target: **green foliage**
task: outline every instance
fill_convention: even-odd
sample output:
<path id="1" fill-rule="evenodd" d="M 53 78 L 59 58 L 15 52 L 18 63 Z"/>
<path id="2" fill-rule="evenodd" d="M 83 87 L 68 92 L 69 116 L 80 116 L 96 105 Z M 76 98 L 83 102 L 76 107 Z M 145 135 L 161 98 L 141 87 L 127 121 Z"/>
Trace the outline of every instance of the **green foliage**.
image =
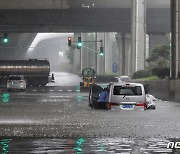
<path id="1" fill-rule="evenodd" d="M 156 76 L 148 76 L 150 77 L 140 78 L 139 79 L 139 80 L 150 81 L 154 80 L 158 80 L 159 78 Z"/>
<path id="2" fill-rule="evenodd" d="M 135 79 L 148 77 L 152 75 L 150 71 L 146 70 L 140 70 L 138 71 L 137 71 L 133 74 L 132 79 Z"/>
<path id="3" fill-rule="evenodd" d="M 157 61 L 161 58 L 163 58 L 165 60 L 170 60 L 170 50 L 168 46 L 163 45 L 163 46 L 154 47 L 156 48 L 154 49 L 152 54 L 151 57 L 150 57 L 146 60 L 149 64 L 149 62 L 153 62 Z"/>
<path id="4" fill-rule="evenodd" d="M 152 74 L 157 76 L 162 79 L 164 79 L 167 75 L 169 78 L 170 74 L 170 68 L 153 68 L 152 70 Z"/>
<path id="5" fill-rule="evenodd" d="M 148 69 L 151 70 L 154 68 L 169 68 L 170 66 L 170 51 L 169 47 L 164 45 L 165 46 L 159 46 L 154 49 L 152 55 L 146 60 L 148 63 Z"/>
<path id="6" fill-rule="evenodd" d="M 169 76 L 170 72 L 170 50 L 168 46 L 162 45 L 164 46 L 157 46 L 153 51 L 152 55 L 146 60 L 148 63 L 148 69 L 153 73 L 151 74 L 157 76 L 162 79 L 166 77 L 167 76 Z"/>
<path id="7" fill-rule="evenodd" d="M 154 68 L 169 68 L 170 66 L 170 50 L 168 46 L 162 45 L 164 46 L 159 46 L 154 49 L 152 55 L 146 60 L 148 63 L 148 69 L 151 70 Z"/>

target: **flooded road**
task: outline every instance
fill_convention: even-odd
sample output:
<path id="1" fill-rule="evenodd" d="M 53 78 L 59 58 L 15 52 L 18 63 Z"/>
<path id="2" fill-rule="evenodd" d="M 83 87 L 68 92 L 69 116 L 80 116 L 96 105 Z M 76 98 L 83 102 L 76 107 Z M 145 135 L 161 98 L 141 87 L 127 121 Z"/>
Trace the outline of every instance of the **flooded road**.
<path id="1" fill-rule="evenodd" d="M 6 153 L 32 153 L 36 154 L 45 153 L 55 154 L 60 153 L 75 154 L 95 153 L 93 154 L 100 153 L 117 153 L 115 154 L 123 153 L 127 153 L 125 154 L 131 153 L 135 154 L 154 153 L 176 153 L 178 154 L 180 151 L 171 149 L 167 149 L 167 145 L 169 141 L 165 139 L 159 139 L 161 138 L 156 139 L 152 138 L 142 140 L 138 139 L 130 138 L 81 138 L 74 139 L 72 138 L 68 139 L 50 138 L 29 138 L 27 139 L 1 139 L 0 142 L 0 152 L 5 154 Z"/>
<path id="2" fill-rule="evenodd" d="M 0 91 L 0 152 L 4 154 L 7 153 L 13 153 L 17 154 L 24 153 L 80 153 L 133 153 L 137 154 L 142 153 L 180 153 L 177 149 L 167 149 L 167 144 L 171 141 L 175 141 L 180 142 L 180 103 L 164 101 L 160 100 L 156 101 L 156 110 L 140 110 L 125 111 L 118 109 L 109 111 L 103 110 L 92 110 L 88 105 L 88 93 L 81 93 L 78 85 L 70 86 L 65 85 L 61 86 L 52 86 L 40 87 L 29 87 L 26 92 L 21 92 L 17 91 L 7 93 L 6 89 Z"/>

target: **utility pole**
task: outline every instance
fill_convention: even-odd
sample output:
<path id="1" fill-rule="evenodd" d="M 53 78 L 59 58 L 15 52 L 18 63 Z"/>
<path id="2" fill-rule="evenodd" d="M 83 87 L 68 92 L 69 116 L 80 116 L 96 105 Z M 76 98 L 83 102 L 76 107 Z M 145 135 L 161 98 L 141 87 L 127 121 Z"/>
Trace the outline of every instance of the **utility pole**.
<path id="1" fill-rule="evenodd" d="M 177 3 L 178 5 L 177 1 L 179 0 L 171 0 L 171 64 L 170 75 L 171 79 L 176 79 L 177 75 L 176 70 L 176 52 L 178 48 L 177 49 L 178 45 L 178 36 L 176 35 L 179 35 L 175 33 L 177 33 L 178 24 L 177 26 Z"/>

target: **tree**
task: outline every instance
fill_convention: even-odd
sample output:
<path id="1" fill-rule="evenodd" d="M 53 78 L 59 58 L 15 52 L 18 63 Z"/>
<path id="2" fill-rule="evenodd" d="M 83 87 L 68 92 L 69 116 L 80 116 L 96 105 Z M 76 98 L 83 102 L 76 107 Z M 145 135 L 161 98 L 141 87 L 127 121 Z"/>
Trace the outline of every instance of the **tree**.
<path id="1" fill-rule="evenodd" d="M 156 48 L 154 49 L 152 55 L 145 61 L 147 61 L 149 65 L 148 67 L 151 71 L 154 68 L 169 68 L 170 66 L 170 50 L 168 46 L 163 45 L 163 46 L 154 47 Z"/>

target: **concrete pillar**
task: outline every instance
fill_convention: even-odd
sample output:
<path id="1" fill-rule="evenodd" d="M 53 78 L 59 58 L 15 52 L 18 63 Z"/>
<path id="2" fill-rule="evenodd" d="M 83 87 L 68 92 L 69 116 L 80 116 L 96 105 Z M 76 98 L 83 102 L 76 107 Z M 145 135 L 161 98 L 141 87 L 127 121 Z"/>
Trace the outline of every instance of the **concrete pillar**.
<path id="1" fill-rule="evenodd" d="M 118 65 L 119 71 L 119 75 L 122 75 L 122 42 L 121 33 L 117 33 L 115 37 L 116 37 L 117 46 L 119 51 L 119 58 Z"/>
<path id="2" fill-rule="evenodd" d="M 119 50 L 119 75 L 126 75 L 131 76 L 131 39 L 129 34 L 122 33 L 118 33 L 116 36 L 117 45 Z"/>
<path id="3" fill-rule="evenodd" d="M 97 74 L 99 75 L 103 75 L 105 71 L 104 70 L 105 66 L 104 61 L 105 63 L 105 56 L 100 56 L 98 52 L 97 57 Z M 102 45 L 104 48 L 105 33 L 97 33 L 97 41 L 98 41 L 102 40 Z M 97 50 L 99 53 L 100 49 L 101 43 L 97 42 Z M 105 48 L 104 49 L 105 51 Z"/>
<path id="4" fill-rule="evenodd" d="M 74 49 L 74 62 L 73 69 L 73 73 L 78 74 L 80 71 L 81 73 L 81 50 L 77 49 L 76 44 L 76 42 L 73 43 L 72 41 L 73 46 L 72 44 L 72 48 Z M 81 36 L 81 33 L 74 33 L 73 41 L 77 41 L 79 39 L 77 38 Z"/>
<path id="5" fill-rule="evenodd" d="M 96 45 L 96 41 L 95 43 L 96 37 L 95 33 L 81 33 L 82 46 L 81 51 L 82 67 L 82 68 L 91 67 L 95 68 L 95 72 L 96 70 L 96 60 L 97 62 L 96 57 L 97 55 L 96 50 L 97 52 L 96 47 L 97 49 Z"/>
<path id="6" fill-rule="evenodd" d="M 136 13 L 137 15 L 136 11 L 137 7 L 136 6 L 137 1 L 136 3 L 137 0 L 131 0 L 131 60 L 130 67 L 131 77 L 136 70 Z"/>
<path id="7" fill-rule="evenodd" d="M 81 70 L 84 68 L 89 67 L 89 60 L 90 60 L 88 56 L 88 49 L 86 48 L 87 44 L 87 42 L 82 42 L 81 53 Z M 81 33 L 81 40 L 84 41 L 82 40 L 87 40 L 88 37 L 86 36 L 89 34 L 85 33 Z"/>
<path id="8" fill-rule="evenodd" d="M 105 54 L 105 56 L 104 54 L 105 58 L 105 73 L 112 73 L 112 37 L 111 33 L 105 33 L 105 48 L 104 46 L 105 52 L 104 50 Z"/>
<path id="9" fill-rule="evenodd" d="M 178 53 L 177 57 L 178 67 L 178 78 L 180 78 L 180 49 L 179 51 L 180 47 L 180 22 L 179 24 L 180 18 L 180 2 L 177 1 L 178 12 L 176 13 L 178 13 L 177 16 L 178 14 L 177 19 L 178 19 L 177 22 L 178 26 L 177 24 L 177 30 L 178 38 L 177 43 L 178 41 L 178 50 L 177 55 Z"/>
<path id="10" fill-rule="evenodd" d="M 132 40 L 133 38 L 132 44 L 132 48 L 136 47 L 133 50 L 137 51 L 136 52 L 136 56 L 135 71 L 142 70 L 146 69 L 145 68 L 145 59 L 146 41 L 146 0 L 132 0 L 132 11 L 134 14 L 132 16 Z M 134 55 L 130 58 L 134 59 Z M 135 38 L 135 42 L 133 42 L 134 40 Z M 134 51 L 131 52 L 134 53 Z"/>
<path id="11" fill-rule="evenodd" d="M 177 59 L 178 55 L 178 41 L 179 43 L 178 35 L 179 37 L 178 30 L 179 25 L 178 27 L 179 22 L 178 19 L 179 18 L 178 11 L 179 7 L 178 0 L 171 0 L 171 70 L 170 68 L 171 72 L 170 75 L 172 79 L 178 78 L 177 77 L 178 72 L 177 65 L 178 67 L 177 63 L 178 57 Z"/>

